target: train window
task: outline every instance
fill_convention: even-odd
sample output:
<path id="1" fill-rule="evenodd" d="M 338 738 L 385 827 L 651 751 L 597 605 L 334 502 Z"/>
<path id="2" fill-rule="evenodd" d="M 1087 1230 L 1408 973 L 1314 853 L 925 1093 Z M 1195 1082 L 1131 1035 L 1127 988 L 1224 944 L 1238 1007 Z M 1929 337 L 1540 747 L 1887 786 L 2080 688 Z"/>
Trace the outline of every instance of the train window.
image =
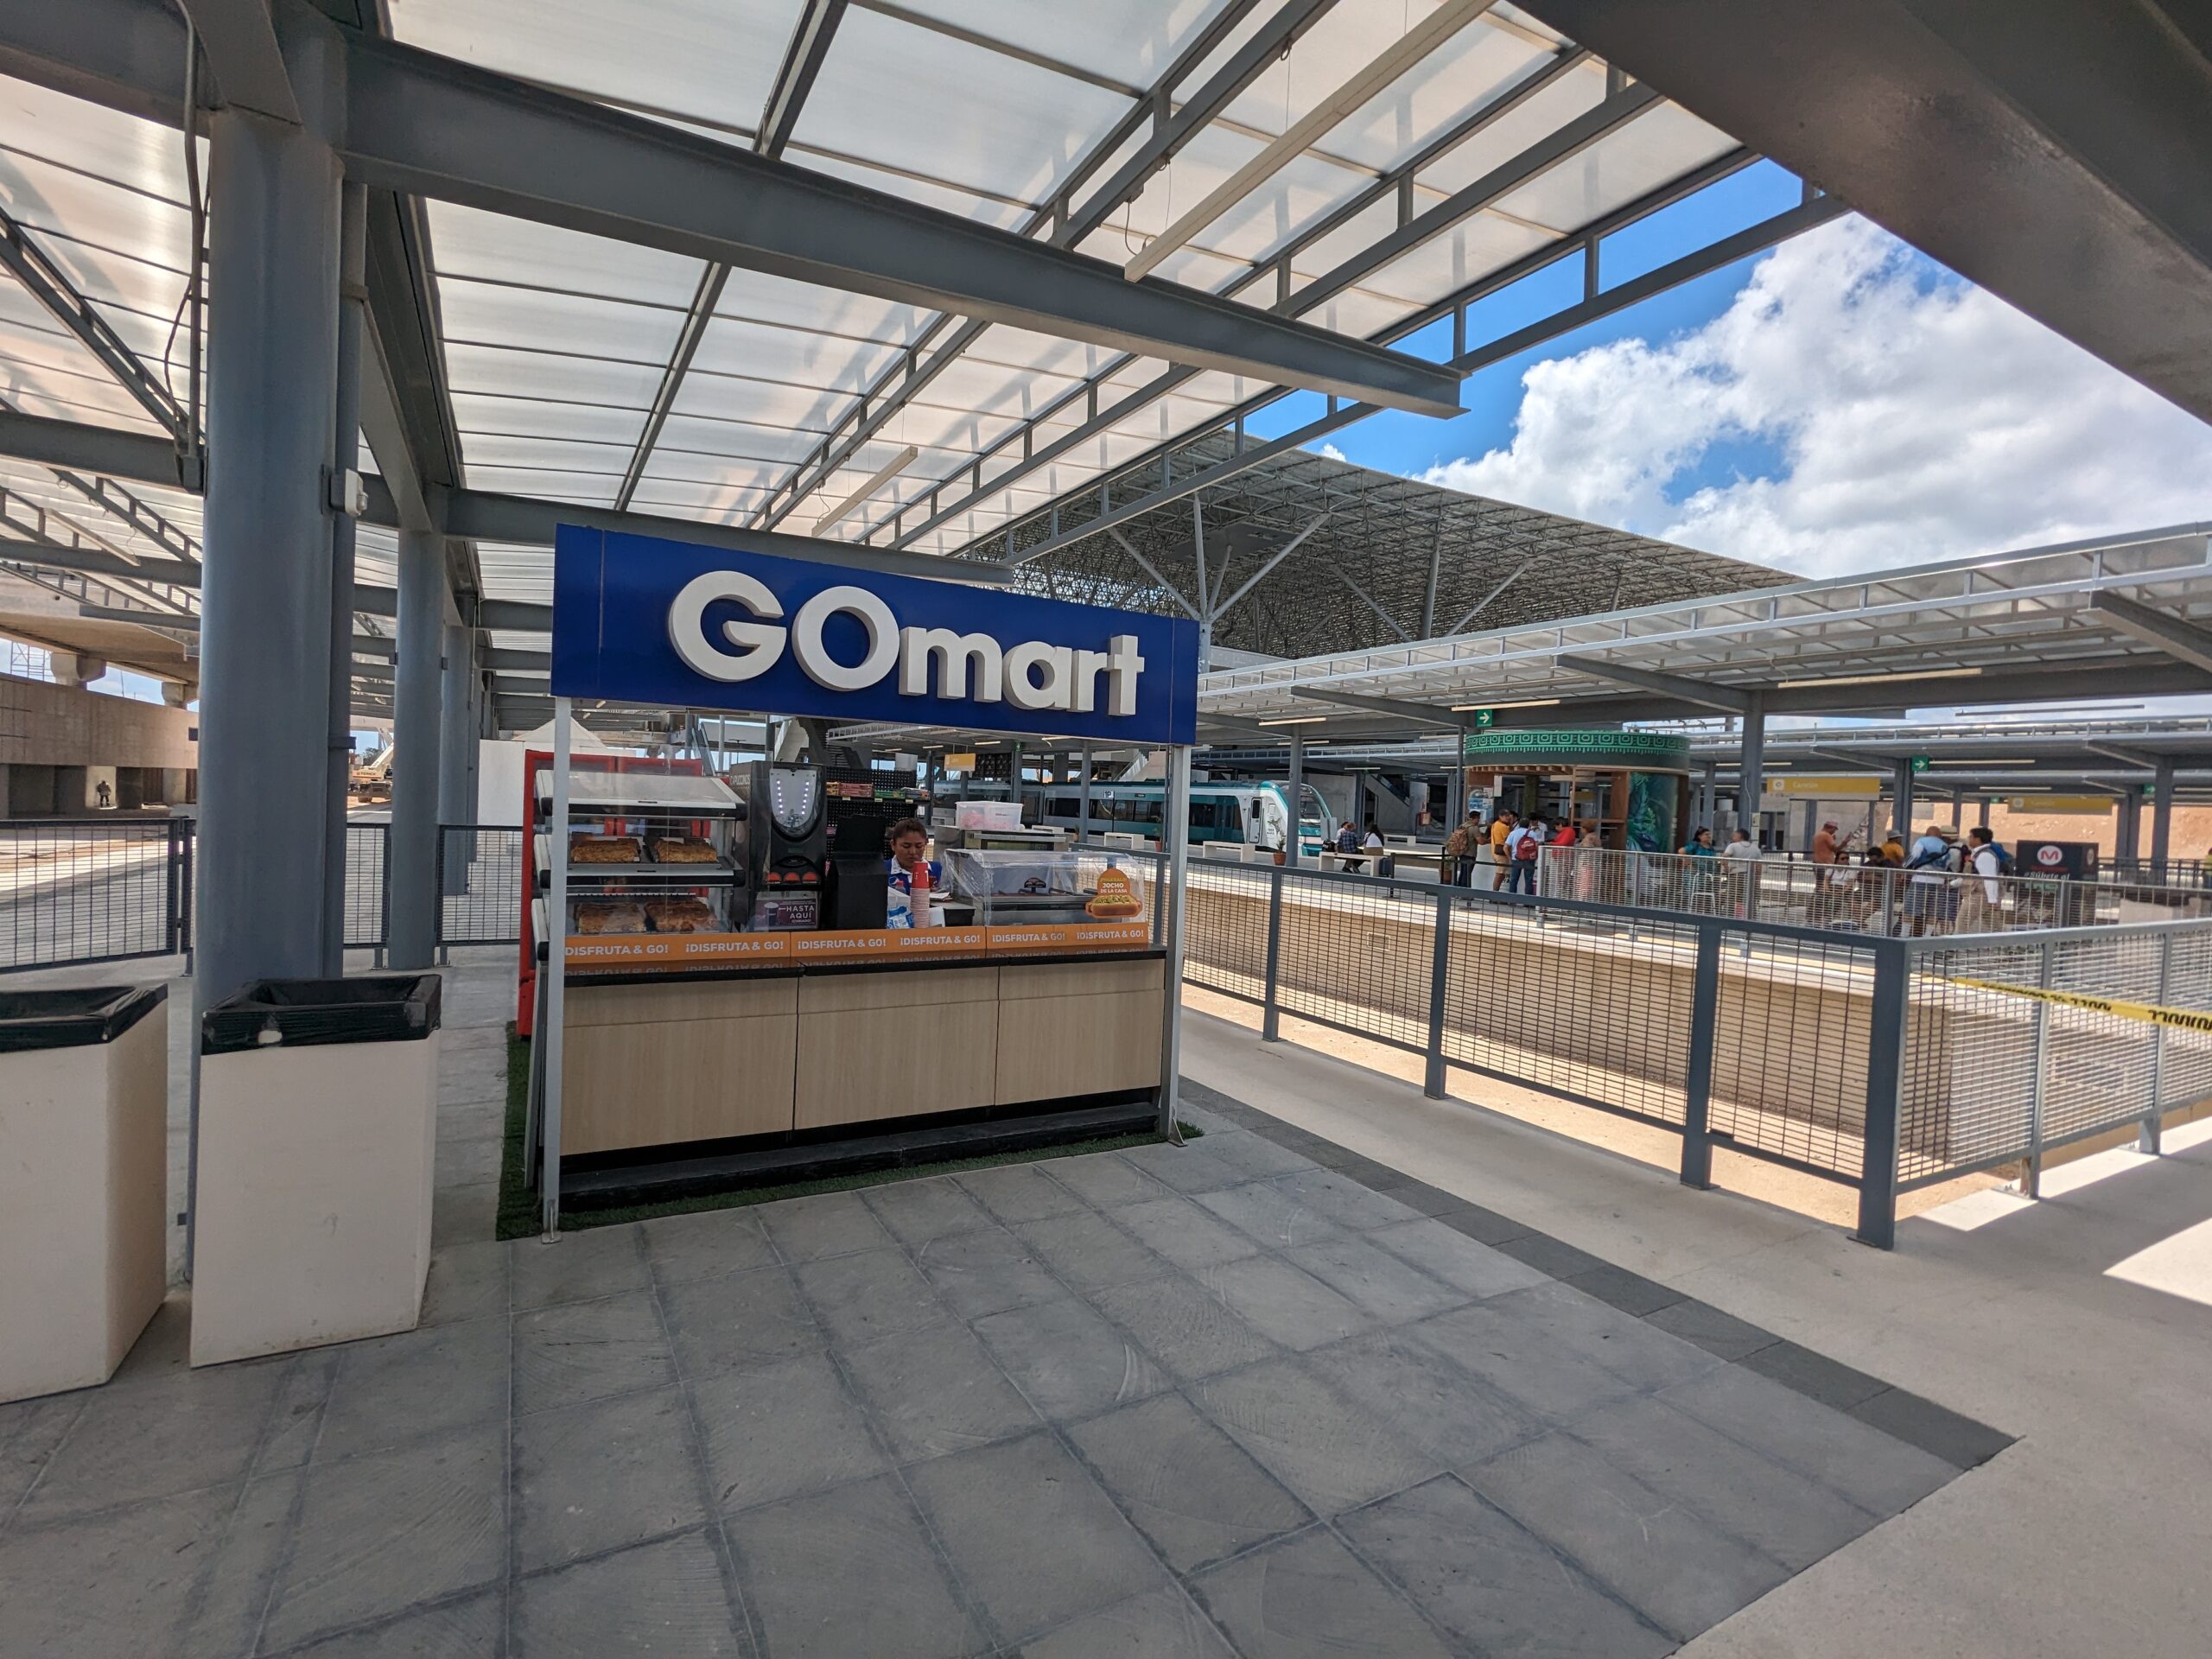
<path id="1" fill-rule="evenodd" d="M 1193 800 L 1189 805 L 1189 825 L 1194 830 L 1203 829 L 1210 830 L 1217 827 L 1217 810 L 1215 802 Z"/>

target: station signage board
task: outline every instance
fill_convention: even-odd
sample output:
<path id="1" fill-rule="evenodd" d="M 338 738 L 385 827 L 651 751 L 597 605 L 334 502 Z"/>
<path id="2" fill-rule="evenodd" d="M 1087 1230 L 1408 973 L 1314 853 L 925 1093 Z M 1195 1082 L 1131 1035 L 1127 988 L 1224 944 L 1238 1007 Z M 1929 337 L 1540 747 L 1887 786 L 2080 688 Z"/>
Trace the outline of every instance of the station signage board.
<path id="1" fill-rule="evenodd" d="M 1794 775 L 1777 780 L 1780 793 L 1789 798 L 1822 799 L 1875 799 L 1884 793 L 1883 781 L 1874 777 Z"/>
<path id="2" fill-rule="evenodd" d="M 567 525 L 556 531 L 550 683 L 555 696 L 849 721 L 885 721 L 1141 743 L 1190 744 L 1195 737 L 1198 634 L 1188 620 L 1067 603 L 987 588 Z"/>

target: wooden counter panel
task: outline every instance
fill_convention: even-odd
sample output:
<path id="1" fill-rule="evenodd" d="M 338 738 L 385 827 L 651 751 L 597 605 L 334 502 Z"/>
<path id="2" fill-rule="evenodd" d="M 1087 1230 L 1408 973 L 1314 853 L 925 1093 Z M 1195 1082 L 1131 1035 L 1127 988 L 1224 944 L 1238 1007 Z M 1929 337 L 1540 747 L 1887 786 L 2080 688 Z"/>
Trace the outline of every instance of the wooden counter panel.
<path id="1" fill-rule="evenodd" d="M 999 969 L 995 966 L 973 967 L 920 967 L 906 972 L 876 971 L 861 974 L 807 976 L 799 982 L 798 1009 L 802 1017 L 821 1013 L 866 1011 L 995 1001 L 999 995 Z"/>
<path id="2" fill-rule="evenodd" d="M 694 1019 L 569 1027 L 564 1044 L 562 1142 L 564 1155 L 791 1130 L 792 1124 L 794 1065 L 798 1021 L 789 1014 L 756 1018 Z M 663 991 L 672 988 L 639 986 L 639 990 Z"/>
<path id="3" fill-rule="evenodd" d="M 1164 1004 L 1160 988 L 1096 991 L 1078 995 L 1003 999 L 998 1033 L 995 1104 L 1007 1104 L 1064 1096 L 1154 1087 L 1160 1083 Z M 1121 966 L 1158 969 L 1159 963 L 1128 963 Z M 1069 970 L 1057 969 L 1042 977 L 1060 978 Z"/>
<path id="4" fill-rule="evenodd" d="M 916 1005 L 804 1011 L 798 1015 L 795 1122 L 799 1129 L 918 1115 L 972 1109 L 992 1102 L 1000 1021 L 1000 1006 L 986 983 L 983 997 L 945 998 Z M 899 979 L 874 976 L 817 982 L 848 986 L 898 984 Z M 926 982 L 950 977 L 943 970 L 927 970 L 912 977 Z"/>
<path id="5" fill-rule="evenodd" d="M 1001 964 L 998 995 L 1001 1001 L 1087 996 L 1101 994 L 1144 990 L 1157 993 L 1164 987 L 1165 961 L 1157 957 L 1095 963 L 1060 961 L 1034 964 L 1009 961 Z"/>
<path id="6" fill-rule="evenodd" d="M 592 985 L 585 976 L 573 975 L 567 981 L 564 995 L 564 1021 L 569 1030 L 587 1027 L 741 1019 L 791 1014 L 797 1010 L 799 980 L 795 976 L 662 981 L 650 983 Z"/>

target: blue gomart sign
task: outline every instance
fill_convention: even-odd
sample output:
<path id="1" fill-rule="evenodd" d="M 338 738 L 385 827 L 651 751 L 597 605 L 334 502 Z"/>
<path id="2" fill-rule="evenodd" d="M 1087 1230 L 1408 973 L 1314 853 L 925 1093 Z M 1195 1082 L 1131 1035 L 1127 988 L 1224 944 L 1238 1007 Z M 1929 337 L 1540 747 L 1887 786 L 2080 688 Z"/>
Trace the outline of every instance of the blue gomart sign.
<path id="1" fill-rule="evenodd" d="M 1198 629 L 1186 620 L 1039 599 L 1001 591 L 565 525 L 556 531 L 550 685 L 555 696 L 843 720 L 917 722 L 1141 743 L 1190 744 L 1195 736 Z"/>

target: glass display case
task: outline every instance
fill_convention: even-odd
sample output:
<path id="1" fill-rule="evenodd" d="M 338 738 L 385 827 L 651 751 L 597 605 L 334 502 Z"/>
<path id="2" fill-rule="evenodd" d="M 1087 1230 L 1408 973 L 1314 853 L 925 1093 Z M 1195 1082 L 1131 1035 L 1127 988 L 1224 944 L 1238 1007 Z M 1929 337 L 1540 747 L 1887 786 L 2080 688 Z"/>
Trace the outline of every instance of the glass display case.
<path id="1" fill-rule="evenodd" d="M 947 847 L 939 854 L 948 890 L 954 899 L 974 907 L 976 923 L 985 926 L 1055 924 L 1077 925 L 1148 922 L 1152 915 L 1151 861 L 1141 858 L 1121 859 L 1067 849 L 1011 850 Z"/>
<path id="2" fill-rule="evenodd" d="M 554 836 L 564 837 L 567 852 L 567 913 L 562 931 L 571 936 L 734 932 L 745 927 L 750 912 L 745 804 L 718 778 L 676 772 L 572 771 L 569 776 L 567 822 L 552 822 L 553 774 L 549 768 L 537 779 L 537 871 L 540 894 L 550 893 Z"/>

